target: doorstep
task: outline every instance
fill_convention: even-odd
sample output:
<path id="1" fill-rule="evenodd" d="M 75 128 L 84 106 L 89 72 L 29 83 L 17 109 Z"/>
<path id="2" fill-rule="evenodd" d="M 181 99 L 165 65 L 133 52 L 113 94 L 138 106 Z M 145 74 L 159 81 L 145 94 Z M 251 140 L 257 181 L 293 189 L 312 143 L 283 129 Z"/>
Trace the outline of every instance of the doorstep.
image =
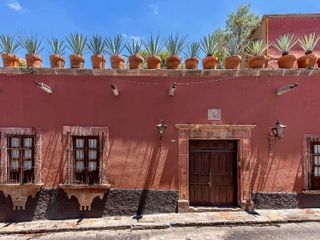
<path id="1" fill-rule="evenodd" d="M 188 212 L 237 212 L 244 211 L 244 209 L 239 207 L 225 207 L 207 206 L 189 206 Z"/>

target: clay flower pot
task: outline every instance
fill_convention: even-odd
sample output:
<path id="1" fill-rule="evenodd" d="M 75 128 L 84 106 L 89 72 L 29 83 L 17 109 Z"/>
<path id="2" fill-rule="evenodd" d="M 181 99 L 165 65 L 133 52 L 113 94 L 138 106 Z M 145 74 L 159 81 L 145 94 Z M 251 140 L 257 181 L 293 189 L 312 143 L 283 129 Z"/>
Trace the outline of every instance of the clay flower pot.
<path id="1" fill-rule="evenodd" d="M 213 55 L 205 57 L 202 61 L 203 67 L 203 69 L 216 69 L 218 59 L 214 56 Z"/>
<path id="2" fill-rule="evenodd" d="M 160 69 L 161 59 L 159 56 L 149 56 L 147 59 L 147 63 L 148 69 Z"/>
<path id="3" fill-rule="evenodd" d="M 241 60 L 241 56 L 237 55 L 233 56 L 230 56 L 225 58 L 224 61 L 224 68 L 227 69 L 238 69 L 240 68 Z"/>
<path id="4" fill-rule="evenodd" d="M 284 68 L 288 69 L 293 68 L 295 67 L 295 63 L 297 59 L 295 55 L 287 54 L 288 55 L 284 55 L 279 58 L 278 59 L 278 64 L 279 68 Z"/>
<path id="5" fill-rule="evenodd" d="M 185 60 L 185 65 L 186 69 L 198 69 L 198 65 L 199 61 L 196 57 L 191 57 L 193 58 L 189 58 Z"/>
<path id="6" fill-rule="evenodd" d="M 7 68 L 18 68 L 19 66 L 19 59 L 16 55 L 12 54 L 3 53 L 1 56 L 2 56 L 3 64 L 4 67 Z"/>
<path id="7" fill-rule="evenodd" d="M 96 54 L 92 56 L 91 57 L 91 61 L 93 70 L 94 69 L 104 69 L 105 67 L 105 63 L 106 61 L 103 55 L 100 55 Z"/>
<path id="8" fill-rule="evenodd" d="M 65 59 L 61 56 L 57 54 L 52 54 L 54 55 L 50 55 L 49 60 L 50 58 L 50 62 L 51 68 L 64 68 L 65 63 Z"/>
<path id="9" fill-rule="evenodd" d="M 142 56 L 136 54 L 128 57 L 129 65 L 130 69 L 139 69 L 143 67 L 143 62 L 144 60 Z"/>
<path id="10" fill-rule="evenodd" d="M 25 56 L 27 64 L 27 67 L 30 68 L 40 68 L 42 64 L 42 60 L 40 56 L 35 54 L 26 54 Z"/>
<path id="11" fill-rule="evenodd" d="M 84 66 L 85 59 L 84 58 L 82 55 L 75 54 L 71 54 L 69 57 L 70 63 L 70 67 L 73 68 L 83 68 Z"/>
<path id="12" fill-rule="evenodd" d="M 317 62 L 317 58 L 314 54 L 310 53 L 305 55 L 301 57 L 300 56 L 297 60 L 298 66 L 298 68 L 311 68 L 315 67 L 315 65 Z"/>
<path id="13" fill-rule="evenodd" d="M 112 69 L 124 69 L 125 63 L 125 58 L 122 56 L 118 55 L 114 55 L 110 57 L 110 61 Z"/>
<path id="14" fill-rule="evenodd" d="M 181 61 L 180 57 L 175 55 L 173 56 L 169 56 L 167 59 L 167 69 L 178 69 L 180 65 Z"/>
<path id="15" fill-rule="evenodd" d="M 264 56 L 250 56 L 248 60 L 249 66 L 249 68 L 255 69 L 258 68 L 264 68 L 266 64 L 266 57 Z"/>

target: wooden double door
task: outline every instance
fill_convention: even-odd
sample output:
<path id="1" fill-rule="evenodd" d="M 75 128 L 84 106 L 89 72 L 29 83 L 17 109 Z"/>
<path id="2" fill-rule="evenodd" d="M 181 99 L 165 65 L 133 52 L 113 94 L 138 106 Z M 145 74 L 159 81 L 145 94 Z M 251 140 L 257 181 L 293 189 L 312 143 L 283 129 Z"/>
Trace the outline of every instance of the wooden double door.
<path id="1" fill-rule="evenodd" d="M 189 195 L 190 205 L 207 206 L 233 206 L 237 205 L 237 141 L 231 140 L 190 140 L 189 147 L 189 187 L 190 197 Z"/>

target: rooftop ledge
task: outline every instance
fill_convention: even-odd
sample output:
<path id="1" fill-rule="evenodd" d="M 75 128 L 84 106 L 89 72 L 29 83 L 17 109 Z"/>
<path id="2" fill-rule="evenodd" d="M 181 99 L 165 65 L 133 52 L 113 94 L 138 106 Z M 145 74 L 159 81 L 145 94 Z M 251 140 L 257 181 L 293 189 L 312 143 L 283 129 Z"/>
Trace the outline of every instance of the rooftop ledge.
<path id="1" fill-rule="evenodd" d="M 46 68 L 16 69 L 0 68 L 0 75 L 27 75 L 31 74 L 36 75 L 57 75 L 62 76 L 66 75 L 79 76 L 140 76 L 167 77 L 254 77 L 259 76 L 263 77 L 288 76 L 320 76 L 320 69 L 274 69 L 270 68 L 262 69 L 251 69 L 229 70 L 222 69 L 212 70 L 186 70 L 188 69 L 170 70 L 165 69 L 157 70 L 144 69 L 138 70 L 128 70 L 130 69 L 120 70 L 106 69 L 102 70 L 94 69 L 60 69 Z"/>

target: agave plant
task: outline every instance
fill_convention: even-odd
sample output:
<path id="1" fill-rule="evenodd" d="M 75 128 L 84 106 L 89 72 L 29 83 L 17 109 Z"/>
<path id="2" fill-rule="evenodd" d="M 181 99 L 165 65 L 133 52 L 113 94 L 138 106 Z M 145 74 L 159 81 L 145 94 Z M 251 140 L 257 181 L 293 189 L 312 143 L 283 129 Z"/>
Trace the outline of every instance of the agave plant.
<path id="1" fill-rule="evenodd" d="M 147 55 L 152 56 L 156 56 L 160 55 L 160 53 L 162 49 L 162 44 L 160 42 L 159 37 L 160 39 L 159 34 L 155 37 L 154 38 L 152 34 L 150 38 L 147 42 L 144 43 L 145 48 L 147 52 Z"/>
<path id="2" fill-rule="evenodd" d="M 139 54 L 140 50 L 141 50 L 142 44 L 140 41 L 132 39 L 131 44 L 128 43 L 125 45 L 125 49 L 126 48 L 128 52 L 131 56 Z"/>
<path id="3" fill-rule="evenodd" d="M 303 35 L 305 36 L 301 39 L 299 39 L 299 44 L 301 47 L 305 52 L 305 54 L 307 54 L 312 53 L 317 44 L 320 39 L 320 37 L 315 34 L 316 33 L 312 33 L 308 35 Z"/>
<path id="4" fill-rule="evenodd" d="M 0 46 L 1 52 L 8 54 L 13 54 L 18 50 L 20 46 L 19 42 L 15 41 L 14 36 L 6 35 L 0 35 Z"/>
<path id="5" fill-rule="evenodd" d="M 227 56 L 232 56 L 241 55 L 243 52 L 244 46 L 244 42 L 239 42 L 237 38 L 231 38 L 227 43 L 227 45 L 223 48 Z"/>
<path id="6" fill-rule="evenodd" d="M 256 56 L 260 56 L 264 55 L 265 52 L 269 45 L 263 40 L 255 40 L 251 42 L 246 46 L 246 51 L 249 55 Z"/>
<path id="7" fill-rule="evenodd" d="M 116 35 L 118 36 L 108 38 L 107 37 L 105 41 L 106 43 L 106 52 L 112 56 L 116 56 L 121 55 L 121 53 L 124 47 L 123 44 L 123 37 L 120 35 Z"/>
<path id="8" fill-rule="evenodd" d="M 209 36 L 204 36 L 202 40 L 201 38 L 201 43 L 200 47 L 203 52 L 208 56 L 210 56 L 215 55 L 215 54 L 218 50 L 218 46 L 215 42 L 214 35 L 212 34 L 207 35 Z"/>
<path id="9" fill-rule="evenodd" d="M 89 41 L 87 45 L 88 49 L 93 53 L 91 54 L 97 55 L 101 55 L 105 53 L 106 51 L 106 43 L 101 36 L 97 35 L 94 35 Z"/>
<path id="10" fill-rule="evenodd" d="M 87 38 L 82 35 L 83 34 L 76 33 L 72 34 L 72 32 L 67 39 L 67 48 L 73 52 L 74 54 L 81 55 L 81 56 L 84 55 L 87 49 L 86 48 Z"/>
<path id="11" fill-rule="evenodd" d="M 182 51 L 185 45 L 185 44 L 187 37 L 188 36 L 181 37 L 177 34 L 173 35 L 171 34 L 165 42 L 165 46 L 168 53 L 172 56 L 179 56 Z"/>
<path id="12" fill-rule="evenodd" d="M 281 52 L 282 52 L 282 55 L 288 55 L 290 50 L 294 47 L 297 42 L 297 40 L 294 34 L 286 34 L 281 36 L 280 36 L 273 44 L 274 47 Z"/>
<path id="13" fill-rule="evenodd" d="M 187 50 L 184 54 L 186 58 L 198 58 L 200 53 L 200 44 L 196 42 L 192 42 L 188 47 L 187 45 Z"/>
<path id="14" fill-rule="evenodd" d="M 49 46 L 50 44 L 52 54 L 57 54 L 55 55 L 63 56 L 65 53 L 66 45 L 65 47 L 63 39 L 61 42 L 59 39 L 53 37 L 50 41 L 49 39 Z"/>
<path id="15" fill-rule="evenodd" d="M 39 53 L 45 48 L 43 47 L 42 46 L 42 39 L 40 39 L 36 36 L 38 35 L 27 35 L 23 36 L 20 36 L 19 43 L 27 52 L 29 54 L 39 55 Z"/>

